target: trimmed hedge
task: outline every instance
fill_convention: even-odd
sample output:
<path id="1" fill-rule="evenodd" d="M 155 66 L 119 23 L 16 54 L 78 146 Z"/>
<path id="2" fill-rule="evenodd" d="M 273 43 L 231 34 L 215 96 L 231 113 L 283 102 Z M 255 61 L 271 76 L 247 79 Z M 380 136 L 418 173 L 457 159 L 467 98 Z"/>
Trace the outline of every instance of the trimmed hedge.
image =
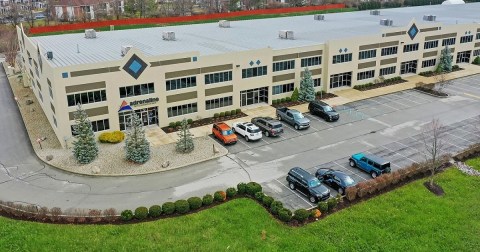
<path id="1" fill-rule="evenodd" d="M 194 210 L 199 209 L 202 205 L 202 199 L 198 197 L 191 197 L 187 200 L 190 207 L 190 209 Z"/>
<path id="2" fill-rule="evenodd" d="M 190 124 L 194 123 L 193 122 L 193 119 L 187 119 L 187 123 Z"/>
<path id="3" fill-rule="evenodd" d="M 118 143 L 124 140 L 125 136 L 125 133 L 121 131 L 115 131 L 111 132 L 105 132 L 100 134 L 98 138 L 101 143 Z"/>
<path id="4" fill-rule="evenodd" d="M 278 215 L 279 219 L 285 222 L 289 222 L 292 218 L 292 213 L 289 209 L 283 208 L 278 211 Z"/>
<path id="5" fill-rule="evenodd" d="M 165 202 L 162 206 L 162 210 L 164 214 L 169 215 L 174 213 L 175 211 L 175 204 L 172 202 Z"/>
<path id="6" fill-rule="evenodd" d="M 256 192 L 254 197 L 255 197 L 256 200 L 260 202 L 264 202 L 263 201 L 264 196 L 265 196 L 263 192 Z"/>
<path id="7" fill-rule="evenodd" d="M 270 207 L 272 204 L 274 200 L 274 198 L 270 196 L 264 196 L 262 200 L 263 205 L 269 208 L 270 208 Z"/>
<path id="8" fill-rule="evenodd" d="M 231 199 L 232 198 L 236 196 L 237 194 L 237 190 L 235 188 L 231 187 L 232 188 L 228 188 L 226 191 L 226 194 L 227 198 Z"/>
<path id="9" fill-rule="evenodd" d="M 185 200 L 178 200 L 174 203 L 175 205 L 175 212 L 182 214 L 187 213 L 190 209 L 189 203 Z"/>
<path id="10" fill-rule="evenodd" d="M 153 218 L 159 217 L 161 215 L 162 211 L 162 210 L 161 206 L 157 205 L 153 205 L 149 208 L 148 213 L 148 215 Z"/>
<path id="11" fill-rule="evenodd" d="M 145 207 L 142 206 L 135 209 L 135 218 L 141 220 L 142 220 L 148 217 L 148 209 Z"/>
<path id="12" fill-rule="evenodd" d="M 324 201 L 318 203 L 318 206 L 317 206 L 321 213 L 326 213 L 328 210 L 328 206 L 327 202 L 322 202 Z"/>
<path id="13" fill-rule="evenodd" d="M 337 204 L 337 199 L 333 198 L 331 198 L 327 200 L 328 212 L 332 212 L 334 210 L 338 203 Z"/>
<path id="14" fill-rule="evenodd" d="M 214 197 L 214 201 L 218 202 L 222 202 L 226 200 L 226 193 L 222 191 L 216 191 L 214 194 L 213 199 Z"/>
<path id="15" fill-rule="evenodd" d="M 205 195 L 202 199 L 202 204 L 205 206 L 211 205 L 212 204 L 214 199 L 212 195 L 209 194 Z"/>
<path id="16" fill-rule="evenodd" d="M 279 211 L 279 210 L 283 208 L 283 203 L 279 201 L 273 201 L 270 207 L 270 212 L 271 210 L 272 214 L 277 215 Z"/>
<path id="17" fill-rule="evenodd" d="M 251 196 L 255 196 L 255 193 L 263 191 L 261 185 L 255 182 L 249 182 L 246 186 L 246 193 Z"/>
<path id="18" fill-rule="evenodd" d="M 310 213 L 310 216 L 313 218 L 317 219 L 321 216 L 322 212 L 321 214 L 320 210 L 316 209 L 312 209 Z"/>
<path id="19" fill-rule="evenodd" d="M 121 212 L 121 220 L 126 221 L 130 221 L 134 216 L 132 211 L 130 210 L 125 210 Z"/>
<path id="20" fill-rule="evenodd" d="M 294 219 L 302 223 L 306 220 L 307 220 L 310 215 L 310 212 L 308 210 L 304 209 L 296 209 L 293 216 Z"/>
<path id="21" fill-rule="evenodd" d="M 242 183 L 237 184 L 237 191 L 239 195 L 242 195 L 246 193 L 246 189 L 247 185 L 246 184 L 242 182 Z"/>

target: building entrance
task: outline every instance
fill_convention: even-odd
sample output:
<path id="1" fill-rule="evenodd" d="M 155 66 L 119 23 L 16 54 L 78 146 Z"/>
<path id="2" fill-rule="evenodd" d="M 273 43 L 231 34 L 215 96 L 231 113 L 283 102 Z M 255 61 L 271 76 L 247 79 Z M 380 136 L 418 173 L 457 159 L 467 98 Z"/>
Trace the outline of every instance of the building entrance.
<path id="1" fill-rule="evenodd" d="M 470 59 L 471 51 L 465 51 L 463 52 L 459 52 L 457 55 L 456 63 L 470 63 Z"/>
<path id="2" fill-rule="evenodd" d="M 268 87 L 261 87 L 263 88 L 258 88 L 254 89 L 246 90 L 240 92 L 241 100 L 241 106 L 246 106 L 254 104 L 263 103 L 268 103 Z"/>
<path id="3" fill-rule="evenodd" d="M 140 118 L 143 123 L 143 126 L 153 125 L 157 125 L 158 127 L 158 107 L 149 107 L 151 108 L 147 108 L 139 109 L 134 111 Z M 129 128 L 129 124 L 131 120 L 131 115 L 132 111 L 123 111 L 119 113 L 119 118 L 120 130 L 125 130 Z"/>
<path id="4" fill-rule="evenodd" d="M 412 73 L 416 73 L 417 69 L 417 60 L 413 60 L 415 61 L 411 61 L 403 62 L 401 64 L 401 72 L 399 73 L 403 74 Z"/>

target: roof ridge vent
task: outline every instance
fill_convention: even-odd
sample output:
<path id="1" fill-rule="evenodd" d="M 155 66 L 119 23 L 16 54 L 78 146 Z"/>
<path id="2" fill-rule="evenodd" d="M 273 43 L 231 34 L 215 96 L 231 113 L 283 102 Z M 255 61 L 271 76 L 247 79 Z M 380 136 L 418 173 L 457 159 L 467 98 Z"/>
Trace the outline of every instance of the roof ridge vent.
<path id="1" fill-rule="evenodd" d="M 220 28 L 230 28 L 230 21 L 226 20 L 219 20 L 219 24 L 218 22 Z"/>
<path id="2" fill-rule="evenodd" d="M 294 32 L 291 30 L 280 30 L 279 33 L 279 38 L 284 39 L 292 39 L 293 41 L 294 37 Z"/>
<path id="3" fill-rule="evenodd" d="M 322 14 L 314 14 L 314 20 L 322 21 L 325 20 L 325 16 Z"/>
<path id="4" fill-rule="evenodd" d="M 133 48 L 133 46 L 131 45 L 125 45 L 121 47 L 121 56 L 125 56 L 128 52 L 129 50 Z"/>
<path id="5" fill-rule="evenodd" d="M 163 40 L 170 41 L 174 41 L 175 39 L 175 32 L 171 31 L 164 31 L 162 35 Z"/>
<path id="6" fill-rule="evenodd" d="M 430 21 L 435 22 L 436 20 L 436 15 L 424 15 L 423 18 L 424 21 Z"/>
<path id="7" fill-rule="evenodd" d="M 93 39 L 96 38 L 96 31 L 93 29 L 86 29 L 85 32 L 85 38 L 89 39 Z"/>
<path id="8" fill-rule="evenodd" d="M 370 10 L 370 15 L 378 15 L 376 16 L 380 15 L 380 10 Z"/>
<path id="9" fill-rule="evenodd" d="M 389 19 L 381 19 L 380 21 L 380 25 L 387 26 L 393 26 L 393 20 Z"/>

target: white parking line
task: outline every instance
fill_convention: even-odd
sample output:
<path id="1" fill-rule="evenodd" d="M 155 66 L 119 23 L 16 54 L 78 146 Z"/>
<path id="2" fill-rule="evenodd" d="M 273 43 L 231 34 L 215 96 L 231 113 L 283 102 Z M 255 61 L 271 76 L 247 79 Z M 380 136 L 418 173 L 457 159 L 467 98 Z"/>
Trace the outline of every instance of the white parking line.
<path id="1" fill-rule="evenodd" d="M 264 139 L 264 137 L 262 137 L 261 140 L 268 144 L 271 144 L 269 142 Z"/>
<path id="2" fill-rule="evenodd" d="M 393 94 L 389 94 L 395 96 L 400 97 L 400 99 L 404 99 L 417 104 L 424 104 L 407 98 L 399 95 Z M 408 95 L 406 96 L 411 96 L 409 95 Z"/>
<path id="3" fill-rule="evenodd" d="M 384 146 L 380 146 L 394 153 L 395 154 L 396 154 L 405 158 L 408 159 L 414 163 L 418 163 L 418 162 L 406 156 L 401 154 L 397 151 L 394 151 Z"/>
<path id="4" fill-rule="evenodd" d="M 380 96 L 379 98 L 381 98 L 387 100 L 389 102 L 393 102 L 399 104 L 403 106 L 406 106 L 408 108 L 412 107 L 411 106 L 407 104 L 402 103 L 397 100 L 391 99 L 389 99 L 385 97 Z"/>
<path id="5" fill-rule="evenodd" d="M 447 134 L 456 138 L 461 139 L 468 142 L 472 143 L 476 143 L 475 142 L 461 137 L 455 135 L 448 132 L 444 132 Z"/>
<path id="6" fill-rule="evenodd" d="M 286 124 L 282 124 L 293 131 L 298 134 L 302 135 L 304 135 L 293 128 L 289 125 L 285 123 Z"/>
<path id="7" fill-rule="evenodd" d="M 472 134 L 480 137 L 480 135 L 476 134 L 475 131 L 471 132 L 461 128 L 468 126 L 467 125 L 463 125 L 460 127 L 455 128 L 458 129 L 459 129 L 470 134 Z"/>
<path id="8" fill-rule="evenodd" d="M 466 90 L 470 92 L 473 90 L 469 90 L 469 89 L 462 86 L 463 87 L 458 87 L 460 86 L 453 84 L 455 85 L 450 85 L 447 87 L 455 87 L 461 89 L 462 89 Z M 461 84 L 459 85 L 469 86 L 467 87 L 472 88 L 480 90 L 480 87 L 477 87 L 466 84 Z"/>
<path id="9" fill-rule="evenodd" d="M 308 201 L 304 199 L 304 198 L 300 196 L 296 193 L 297 191 L 292 190 L 287 186 L 276 179 L 273 179 L 276 181 L 292 192 L 293 192 L 293 194 L 297 196 L 297 197 L 301 199 L 309 205 L 309 206 L 314 207 L 314 205 L 313 205 Z"/>
<path id="10" fill-rule="evenodd" d="M 335 161 L 332 162 L 339 166 L 345 169 L 346 169 L 348 168 L 341 165 Z"/>
<path id="11" fill-rule="evenodd" d="M 249 150 L 251 147 L 245 143 L 243 143 L 240 139 L 242 138 L 238 138 L 237 142 L 239 142 L 248 147 Z"/>
<path id="12" fill-rule="evenodd" d="M 470 89 L 457 86 L 453 85 L 448 86 L 449 89 L 459 90 L 463 92 L 472 92 L 472 90 Z"/>
<path id="13" fill-rule="evenodd" d="M 312 119 L 324 124 L 328 126 L 329 127 L 333 127 L 332 125 L 325 122 L 321 120 L 313 115 L 310 114 L 310 116 L 307 116 L 308 118 L 312 120 Z"/>
<path id="14" fill-rule="evenodd" d="M 374 102 L 375 102 L 381 105 L 394 109 L 394 111 L 398 111 L 400 110 L 387 104 L 384 104 L 377 101 L 373 99 L 370 100 Z"/>
<path id="15" fill-rule="evenodd" d="M 422 99 L 428 102 L 429 103 L 435 100 L 435 99 L 432 98 L 432 100 L 426 99 L 428 98 L 421 97 L 424 95 L 418 92 L 412 92 L 414 91 L 410 92 L 409 91 L 409 96 L 411 96 L 417 98 Z"/>
<path id="16" fill-rule="evenodd" d="M 400 144 L 413 150 L 416 152 L 421 152 L 421 151 L 415 148 L 404 144 L 398 141 L 395 141 L 395 142 Z"/>

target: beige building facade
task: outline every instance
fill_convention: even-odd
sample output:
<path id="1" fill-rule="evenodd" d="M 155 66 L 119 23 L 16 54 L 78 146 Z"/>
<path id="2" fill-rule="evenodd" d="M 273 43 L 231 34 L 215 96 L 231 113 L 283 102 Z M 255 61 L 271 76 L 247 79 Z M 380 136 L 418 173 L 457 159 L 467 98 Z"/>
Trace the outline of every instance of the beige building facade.
<path id="1" fill-rule="evenodd" d="M 260 104 L 271 104 L 273 100 L 291 96 L 293 89 L 299 87 L 306 66 L 311 71 L 316 91 L 333 92 L 384 78 L 417 74 L 421 72 L 434 70 L 439 60 L 441 50 L 448 44 L 453 56 L 453 64 L 471 63 L 480 52 L 480 24 L 471 22 L 446 26 L 439 22 L 417 22 L 413 17 L 408 24 L 397 27 L 379 26 L 379 33 L 338 39 L 331 39 L 310 45 L 277 49 L 267 45 L 263 48 L 204 55 L 200 52 L 185 47 L 185 52 L 165 53 L 158 55 L 147 54 L 140 46 L 134 46 L 117 60 L 100 60 L 94 63 L 75 63 L 75 55 L 79 54 L 72 45 L 72 62 L 61 65 L 52 63 L 55 58 L 55 48 L 48 51 L 40 39 L 28 37 L 21 27 L 17 27 L 24 80 L 30 84 L 54 130 L 61 143 L 65 146 L 72 138 L 73 113 L 76 109 L 76 104 L 81 103 L 88 114 L 95 132 L 126 129 L 131 109 L 141 116 L 145 126 L 162 127 L 185 118 L 195 120 L 212 116 L 218 113 Z"/>

